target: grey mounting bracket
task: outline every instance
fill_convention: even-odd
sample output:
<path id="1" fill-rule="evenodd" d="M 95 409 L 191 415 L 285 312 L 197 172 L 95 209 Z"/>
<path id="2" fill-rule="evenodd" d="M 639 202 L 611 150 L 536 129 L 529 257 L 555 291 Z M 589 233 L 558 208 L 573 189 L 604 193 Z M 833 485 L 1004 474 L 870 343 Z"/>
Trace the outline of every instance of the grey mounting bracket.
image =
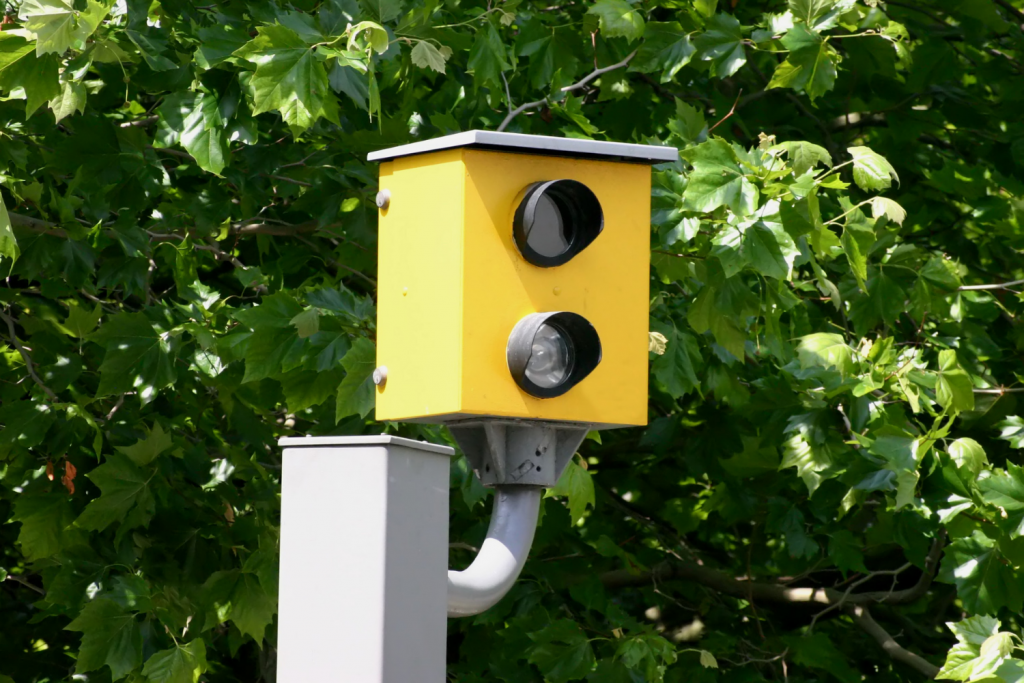
<path id="1" fill-rule="evenodd" d="M 592 426 L 586 423 L 553 422 L 492 418 L 462 420 L 448 423 L 450 431 L 464 452 L 476 475 L 485 487 L 512 486 L 553 487 Z"/>

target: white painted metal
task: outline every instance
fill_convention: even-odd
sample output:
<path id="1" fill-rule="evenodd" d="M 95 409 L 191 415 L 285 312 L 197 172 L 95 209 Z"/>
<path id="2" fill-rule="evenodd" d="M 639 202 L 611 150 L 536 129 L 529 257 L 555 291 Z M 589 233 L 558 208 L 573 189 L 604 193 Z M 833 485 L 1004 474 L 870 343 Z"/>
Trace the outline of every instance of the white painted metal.
<path id="1" fill-rule="evenodd" d="M 278 654 L 278 680 L 282 683 L 441 683 L 445 680 L 446 588 L 450 448 L 389 436 L 284 438 L 280 572 Z"/>
<path id="2" fill-rule="evenodd" d="M 495 488 L 493 509 L 486 539 L 471 566 L 462 571 L 448 570 L 448 617 L 470 616 L 481 613 L 496 604 L 511 588 L 520 574 L 533 541 L 537 524 L 542 489 L 533 487 L 508 487 Z"/>
<path id="3" fill-rule="evenodd" d="M 679 158 L 677 149 L 670 147 L 521 134 L 516 133 L 473 130 L 373 152 L 366 157 L 370 161 L 378 161 L 460 147 L 479 147 L 548 154 L 591 157 L 656 164 L 675 161 Z"/>

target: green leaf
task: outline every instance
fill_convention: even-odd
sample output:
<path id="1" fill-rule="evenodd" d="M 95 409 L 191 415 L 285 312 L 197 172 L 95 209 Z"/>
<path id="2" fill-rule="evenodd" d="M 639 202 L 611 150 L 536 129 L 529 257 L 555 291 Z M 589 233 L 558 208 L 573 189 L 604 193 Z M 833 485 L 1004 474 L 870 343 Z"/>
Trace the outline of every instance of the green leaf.
<path id="1" fill-rule="evenodd" d="M 112 317 L 87 339 L 106 347 L 104 359 L 99 368 L 100 378 L 97 397 L 136 391 L 144 404 L 152 401 L 160 390 L 173 384 L 177 379 L 170 339 L 156 331 L 152 323 L 141 313 L 121 313 Z"/>
<path id="2" fill-rule="evenodd" d="M 817 366 L 827 368 L 835 367 L 843 377 L 851 376 L 855 371 L 856 365 L 853 355 L 853 349 L 848 346 L 841 335 L 833 333 L 815 333 L 801 337 L 798 347 L 798 356 L 801 367 L 806 368 Z"/>
<path id="3" fill-rule="evenodd" d="M 772 147 L 773 151 L 778 149 L 785 150 L 788 155 L 789 163 L 793 170 L 794 177 L 800 177 L 816 167 L 820 163 L 829 168 L 834 165 L 830 154 L 824 147 L 803 141 L 786 141 Z"/>
<path id="4" fill-rule="evenodd" d="M 780 203 L 779 212 L 783 227 L 790 236 L 796 239 L 809 233 L 817 233 L 824 229 L 821 216 L 819 201 L 816 194 L 812 193 L 794 202 L 784 201 Z"/>
<path id="5" fill-rule="evenodd" d="M 866 283 L 868 294 L 852 300 L 849 311 L 849 316 L 859 334 L 863 334 L 874 328 L 881 322 L 891 326 L 895 323 L 897 319 L 906 309 L 907 296 L 895 281 L 880 269 Z"/>
<path id="6" fill-rule="evenodd" d="M 1021 609 L 1022 598 L 1020 582 L 1012 568 L 1006 564 L 996 548 L 996 543 L 976 530 L 971 536 L 957 539 L 947 546 L 939 575 L 940 580 L 956 585 L 958 595 L 966 611 L 976 614 L 993 614 L 1006 607 L 1015 612 Z"/>
<path id="7" fill-rule="evenodd" d="M 820 436 L 820 431 L 817 426 L 818 415 L 811 413 L 806 413 L 792 417 L 785 428 L 786 440 L 783 444 L 783 458 L 778 470 L 794 467 L 806 486 L 809 494 L 813 494 L 826 477 L 822 473 L 832 467 L 833 461 L 830 449 Z"/>
<path id="8" fill-rule="evenodd" d="M 962 283 L 956 263 L 940 256 L 932 256 L 925 264 L 920 273 L 920 277 L 925 279 L 930 284 L 946 292 L 954 292 L 958 290 Z"/>
<path id="9" fill-rule="evenodd" d="M 103 314 L 102 306 L 98 303 L 90 313 L 85 307 L 74 305 L 69 306 L 69 313 L 64 323 L 59 325 L 59 329 L 66 334 L 79 339 L 86 338 L 96 327 Z"/>
<path id="10" fill-rule="evenodd" d="M 884 215 L 889 221 L 898 225 L 902 225 L 907 214 L 905 209 L 895 201 L 884 197 L 875 197 L 871 199 L 872 216 L 876 219 Z"/>
<path id="11" fill-rule="evenodd" d="M 1008 518 L 1010 523 L 1015 527 L 1010 532 L 1011 537 L 1017 537 L 1024 536 L 1024 516 L 1021 512 L 1024 508 L 1024 468 L 1018 466 L 1011 462 L 1007 462 L 1005 471 L 996 470 L 988 476 L 978 481 L 978 486 L 986 502 L 999 508 L 1001 516 Z"/>
<path id="12" fill-rule="evenodd" d="M 751 215 L 758 207 L 758 188 L 746 178 L 738 163 L 737 156 L 731 145 L 723 140 L 716 138 L 682 151 L 681 156 L 693 165 L 694 169 L 689 178 L 683 197 L 687 207 L 695 211 L 708 212 L 724 205 L 729 207 L 739 216 Z"/>
<path id="13" fill-rule="evenodd" d="M 985 452 L 981 445 L 972 438 L 958 438 L 948 446 L 948 452 L 959 468 L 963 468 L 976 477 L 988 464 Z"/>
<path id="14" fill-rule="evenodd" d="M 1017 416 L 1012 416 L 994 425 L 1001 430 L 999 438 L 1009 442 L 1010 447 L 1018 449 L 1024 448 L 1024 418 Z"/>
<path id="15" fill-rule="evenodd" d="M 703 112 L 680 99 L 676 99 L 676 117 L 668 122 L 669 130 L 682 138 L 686 143 L 699 143 L 706 140 L 708 127 Z"/>
<path id="16" fill-rule="evenodd" d="M 87 92 L 85 84 L 81 80 L 62 77 L 60 81 L 60 93 L 54 98 L 49 101 L 49 106 L 55 117 L 55 121 L 59 123 L 63 119 L 78 113 L 84 112 L 87 99 Z"/>
<path id="17" fill-rule="evenodd" d="M 164 432 L 159 422 L 155 422 L 152 429 L 145 438 L 138 440 L 134 445 L 125 447 L 115 447 L 118 451 L 128 456 L 137 466 L 144 466 L 149 464 L 158 456 L 171 447 L 173 443 L 170 435 Z"/>
<path id="18" fill-rule="evenodd" d="M 594 508 L 595 504 L 595 489 L 590 473 L 576 462 L 574 458 L 569 463 L 561 475 L 555 487 L 548 490 L 544 497 L 566 497 L 572 522 L 577 523 L 582 520 L 587 507 Z"/>
<path id="19" fill-rule="evenodd" d="M 60 96 L 61 90 L 59 75 L 60 60 L 56 54 L 45 54 L 40 57 L 29 51 L 15 61 L 0 60 L 0 89 L 8 91 L 13 99 L 26 99 L 26 117 L 30 117 L 41 105 Z M 14 44 L 10 44 L 0 41 L 0 51 L 9 46 L 15 49 L 13 55 L 21 50 Z"/>
<path id="20" fill-rule="evenodd" d="M 601 34 L 606 38 L 625 37 L 631 42 L 636 40 L 645 34 L 645 22 L 640 13 L 636 10 L 625 0 L 599 0 L 588 8 L 587 13 L 598 16 Z"/>
<path id="21" fill-rule="evenodd" d="M 723 314 L 716 300 L 716 289 L 706 285 L 691 305 L 688 314 L 688 320 L 695 333 L 702 334 L 710 330 L 715 338 L 716 342 L 736 358 L 742 360 L 745 356 L 745 342 L 746 336 L 733 316 Z"/>
<path id="22" fill-rule="evenodd" d="M 644 73 L 660 73 L 659 81 L 664 84 L 672 81 L 681 68 L 689 63 L 696 49 L 693 45 L 688 34 L 678 22 L 648 22 L 644 29 L 644 39 L 635 58 L 630 64 L 630 69 Z"/>
<path id="23" fill-rule="evenodd" d="M 296 328 L 299 338 L 304 339 L 316 334 L 319 330 L 319 321 L 320 317 L 319 312 L 316 308 L 310 308 L 292 318 L 290 322 Z"/>
<path id="24" fill-rule="evenodd" d="M 127 29 L 125 33 L 138 49 L 148 66 L 154 71 L 158 72 L 174 70 L 178 68 L 177 64 L 165 55 L 169 49 L 166 38 L 157 29 L 143 26 L 136 29 Z"/>
<path id="25" fill-rule="evenodd" d="M 441 74 L 445 74 L 445 58 L 439 50 L 432 44 L 424 40 L 420 40 L 413 48 L 411 52 L 411 58 L 414 64 L 421 68 L 429 68 Z"/>
<path id="26" fill-rule="evenodd" d="M 738 20 L 730 14 L 716 14 L 708 23 L 706 31 L 694 40 L 702 61 L 712 61 L 710 75 L 720 78 L 726 78 L 735 74 L 746 62 L 742 31 Z"/>
<path id="27" fill-rule="evenodd" d="M 863 545 L 851 532 L 844 528 L 829 534 L 828 556 L 845 575 L 849 572 L 868 572 L 861 549 Z"/>
<path id="28" fill-rule="evenodd" d="M 549 624 L 541 630 L 528 634 L 535 644 L 528 650 L 527 657 L 528 661 L 536 665 L 548 682 L 561 683 L 585 677 L 592 669 L 596 661 L 593 651 L 586 635 L 575 622 L 568 619 L 560 619 Z"/>
<path id="29" fill-rule="evenodd" d="M 262 298 L 259 306 L 235 311 L 233 317 L 252 329 L 266 328 L 289 329 L 293 327 L 292 320 L 304 310 L 291 295 L 286 293 L 278 293 Z M 310 304 L 319 307 L 328 307 L 308 298 Z"/>
<path id="30" fill-rule="evenodd" d="M 358 338 L 341 362 L 347 374 L 337 390 L 336 413 L 336 420 L 355 414 L 365 417 L 375 407 L 375 386 L 371 377 L 376 365 L 376 349 L 373 343 L 365 338 Z"/>
<path id="31" fill-rule="evenodd" d="M 13 227 L 7 210 L 4 204 L 2 197 L 0 197 L 0 265 L 5 257 L 10 260 L 7 270 L 10 271 L 20 254 L 18 243 L 13 231 Z"/>
<path id="32" fill-rule="evenodd" d="M 33 494 L 22 493 L 18 495 L 14 507 L 13 521 L 20 522 L 21 527 L 17 541 L 25 557 L 30 560 L 37 560 L 49 557 L 57 553 L 61 548 L 65 530 L 73 520 L 73 514 L 67 496 L 63 493 Z"/>
<path id="33" fill-rule="evenodd" d="M 792 258 L 795 258 L 798 252 L 784 232 L 772 230 L 767 224 L 759 221 L 742 232 L 741 251 L 745 259 L 755 271 L 765 276 L 781 280 L 788 279 L 790 274 Z M 783 250 L 784 246 L 788 248 L 790 260 Z"/>
<path id="34" fill-rule="evenodd" d="M 229 151 L 225 133 L 225 122 L 222 117 L 218 100 L 214 95 L 203 92 L 196 97 L 192 109 L 184 119 L 180 137 L 181 145 L 194 157 L 201 168 L 218 176 L 227 163 Z"/>
<path id="35" fill-rule="evenodd" d="M 939 370 L 936 388 L 936 399 L 943 408 L 958 412 L 974 410 L 975 402 L 974 403 L 973 384 L 970 378 L 957 362 L 956 351 L 951 349 L 940 351 L 939 356 Z"/>
<path id="36" fill-rule="evenodd" d="M 867 147 L 850 147 L 847 151 L 852 155 L 854 168 L 853 173 L 855 183 L 862 189 L 868 191 L 882 190 L 890 187 L 892 179 L 899 182 L 899 177 L 892 165 L 883 157 Z"/>
<path id="37" fill-rule="evenodd" d="M 817 631 L 812 634 L 808 634 L 801 637 L 787 637 L 784 642 L 793 650 L 793 661 L 800 666 L 827 672 L 834 678 L 842 683 L 857 683 L 863 679 L 860 672 L 851 665 L 851 660 L 845 656 L 843 651 L 839 649 L 825 633 Z"/>
<path id="38" fill-rule="evenodd" d="M 956 636 L 958 642 L 949 652 L 945 663 L 936 678 L 942 680 L 972 681 L 992 678 L 1010 657 L 1014 648 L 1014 636 L 1008 632 L 998 633 L 999 622 L 992 617 L 976 616 L 957 623 L 946 623 Z"/>
<path id="39" fill-rule="evenodd" d="M 97 670 L 105 666 L 110 666 L 112 680 L 119 680 L 142 664 L 142 632 L 134 614 L 127 612 L 113 601 L 100 598 L 88 603 L 65 630 L 82 632 L 82 643 L 78 653 L 76 673 L 80 674 Z"/>
<path id="40" fill-rule="evenodd" d="M 828 13 L 832 8 L 836 0 L 789 0 L 788 6 L 795 19 L 803 22 L 809 26 L 814 26 L 819 18 Z"/>
<path id="41" fill-rule="evenodd" d="M 325 67 L 302 38 L 292 29 L 279 25 L 267 25 L 259 28 L 257 37 L 238 50 L 235 55 L 254 63 L 257 67 L 250 84 L 254 97 L 253 115 L 277 110 L 295 134 L 300 134 L 311 126 L 322 116 L 333 119 L 336 105 L 330 92 Z"/>
<path id="42" fill-rule="evenodd" d="M 149 484 L 154 475 L 141 470 L 128 458 L 119 454 L 109 455 L 106 462 L 85 475 L 100 488 L 101 495 L 90 502 L 76 521 L 76 525 L 86 530 L 101 531 L 115 522 L 119 522 L 122 532 L 134 527 L 147 524 L 155 508 L 155 504 Z"/>
<path id="43" fill-rule="evenodd" d="M 782 39 L 782 43 L 791 51 L 786 61 L 777 66 L 767 89 L 783 87 L 805 92 L 812 101 L 830 91 L 834 86 L 837 75 L 836 65 L 838 60 L 835 51 L 818 35 L 810 31 L 802 24 L 797 24 Z"/>
<path id="44" fill-rule="evenodd" d="M 555 29 L 525 43 L 519 51 L 519 55 L 529 57 L 529 71 L 530 83 L 537 89 L 548 89 L 557 70 L 564 77 L 572 77 L 577 71 L 579 62 L 574 53 L 574 45 L 569 31 Z"/>
<path id="45" fill-rule="evenodd" d="M 700 381 L 696 374 L 695 368 L 700 366 L 703 361 L 697 341 L 690 334 L 680 331 L 674 326 L 657 327 L 666 337 L 666 350 L 652 362 L 652 370 L 655 377 L 675 399 L 692 392 L 700 392 Z"/>
<path id="46" fill-rule="evenodd" d="M 286 373 L 280 378 L 281 386 L 289 411 L 295 413 L 320 404 L 335 395 L 343 381 L 345 373 L 333 363 L 328 367 L 316 371 L 291 371 Z M 344 345 L 345 353 L 348 349 L 348 345 Z"/>
<path id="47" fill-rule="evenodd" d="M 249 635 L 258 643 L 262 643 L 266 627 L 270 625 L 276 612 L 276 601 L 271 598 L 260 583 L 256 575 L 248 572 L 242 572 L 239 577 L 231 596 L 231 604 L 230 619 L 242 634 Z"/>
<path id="48" fill-rule="evenodd" d="M 470 53 L 467 68 L 473 72 L 474 82 L 477 86 L 491 84 L 497 87 L 502 86 L 501 73 L 510 68 L 504 44 L 499 33 L 492 23 L 488 22 L 486 28 L 477 32 L 477 36 Z"/>
<path id="49" fill-rule="evenodd" d="M 36 35 L 36 55 L 41 56 L 48 53 L 62 54 L 77 43 L 82 43 L 92 34 L 109 10 L 109 6 L 93 0 L 88 1 L 85 12 L 76 11 L 72 3 L 61 0 L 26 0 L 20 5 L 19 16 L 24 24 L 25 29 Z"/>
<path id="50" fill-rule="evenodd" d="M 169 649 L 160 651 L 151 656 L 147 661 L 142 672 L 146 679 L 152 683 L 198 683 L 200 675 L 207 670 L 206 649 L 202 639 L 198 638 L 185 645 L 176 645 Z"/>
<path id="51" fill-rule="evenodd" d="M 0 445 L 9 447 L 15 445 L 27 449 L 34 448 L 40 445 L 56 419 L 52 408 L 47 404 L 30 400 L 10 402 L 0 407 L 0 423 L 4 424 L 4 428 L 0 433 Z"/>

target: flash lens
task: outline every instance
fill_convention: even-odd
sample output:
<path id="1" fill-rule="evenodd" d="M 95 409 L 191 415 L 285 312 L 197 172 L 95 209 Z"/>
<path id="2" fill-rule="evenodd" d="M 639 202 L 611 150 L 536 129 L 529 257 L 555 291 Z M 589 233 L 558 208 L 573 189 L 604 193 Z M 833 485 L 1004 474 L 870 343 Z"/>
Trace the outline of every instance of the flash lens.
<path id="1" fill-rule="evenodd" d="M 544 388 L 553 388 L 563 383 L 570 373 L 573 362 L 573 353 L 571 340 L 555 327 L 548 324 L 542 324 L 533 340 L 530 358 L 527 363 L 525 374 L 528 379 L 538 386 Z"/>
<path id="2" fill-rule="evenodd" d="M 529 247 L 544 257 L 555 258 L 565 253 L 571 247 L 571 235 L 567 234 L 567 226 L 555 201 L 547 195 L 540 195 L 537 200 L 536 206 L 530 220 L 524 226 L 524 230 Z"/>
<path id="3" fill-rule="evenodd" d="M 514 241 L 521 254 L 529 263 L 541 267 L 554 267 L 568 262 L 596 239 L 603 229 L 604 221 L 602 208 L 595 194 L 584 184 L 574 180 L 563 179 L 536 183 L 527 187 L 513 218 L 513 235 Z"/>

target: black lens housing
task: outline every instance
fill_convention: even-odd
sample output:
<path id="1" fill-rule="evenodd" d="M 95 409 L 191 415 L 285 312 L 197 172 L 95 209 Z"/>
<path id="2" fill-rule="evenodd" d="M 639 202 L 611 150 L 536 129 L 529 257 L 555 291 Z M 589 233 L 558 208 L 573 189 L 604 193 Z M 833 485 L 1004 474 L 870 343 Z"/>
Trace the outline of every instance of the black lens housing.
<path id="1" fill-rule="evenodd" d="M 602 360 L 601 342 L 597 331 L 585 317 L 569 312 L 531 313 L 519 321 L 511 332 L 507 347 L 507 364 L 516 383 L 527 393 L 538 398 L 553 398 L 563 395 L 589 375 Z M 553 327 L 570 341 L 573 351 L 573 359 L 564 381 L 553 387 L 540 387 L 527 377 L 526 370 L 532 354 L 533 342 L 540 328 L 544 324 Z"/>
<path id="2" fill-rule="evenodd" d="M 529 263 L 541 267 L 552 267 L 561 265 L 569 261 L 596 239 L 603 229 L 603 210 L 595 194 L 583 183 L 573 180 L 562 179 L 535 183 L 529 186 L 515 213 L 513 223 L 513 233 L 515 244 L 522 255 Z M 529 229 L 537 217 L 538 204 L 542 197 L 550 198 L 562 220 L 564 236 L 569 248 L 555 256 L 541 254 L 528 244 Z"/>

